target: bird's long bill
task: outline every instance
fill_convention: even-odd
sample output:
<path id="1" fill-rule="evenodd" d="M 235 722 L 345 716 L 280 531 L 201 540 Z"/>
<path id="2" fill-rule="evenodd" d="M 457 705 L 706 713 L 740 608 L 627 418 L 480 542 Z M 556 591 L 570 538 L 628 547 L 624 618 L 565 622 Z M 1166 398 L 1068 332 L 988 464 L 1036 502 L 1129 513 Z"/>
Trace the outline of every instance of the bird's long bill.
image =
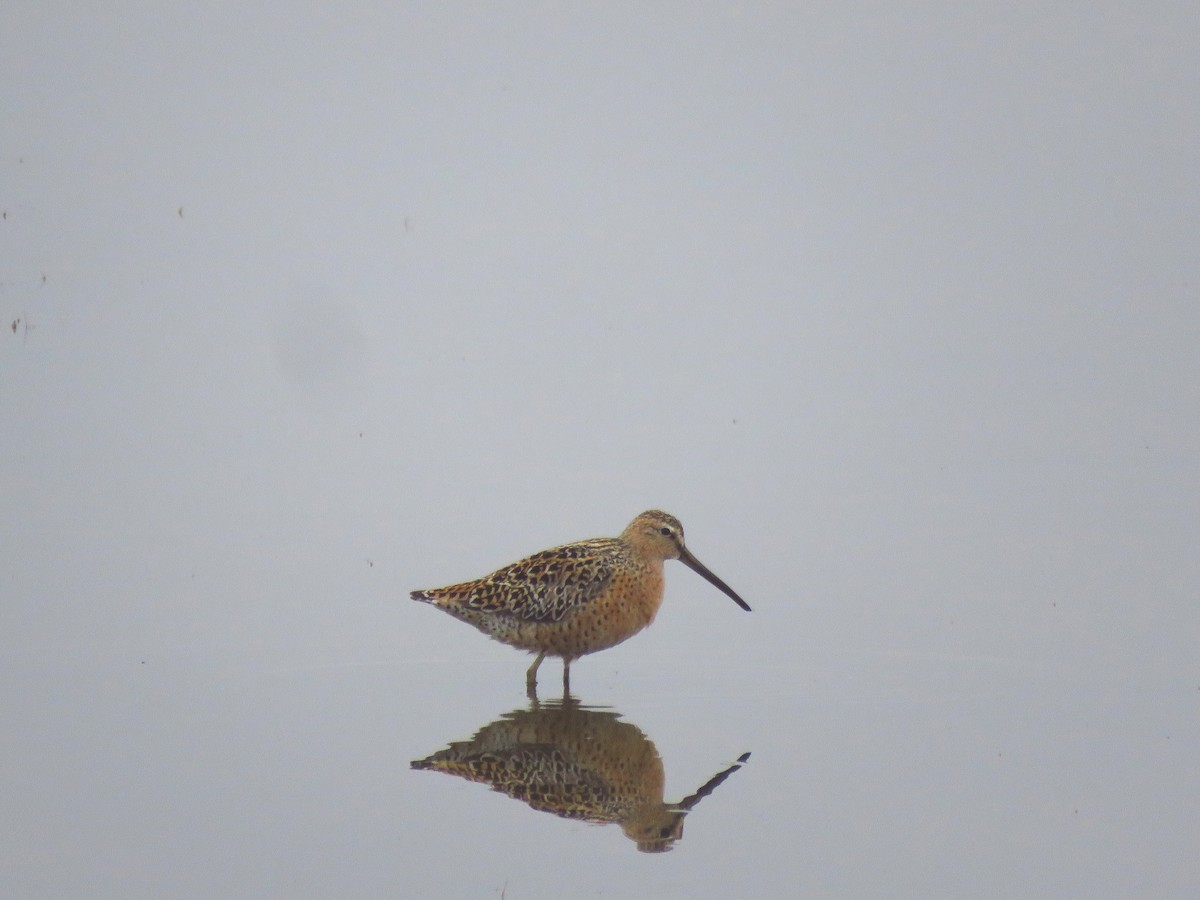
<path id="1" fill-rule="evenodd" d="M 743 609 L 749 611 L 752 610 L 745 601 L 725 583 L 695 558 L 686 548 L 680 546 L 680 561 L 696 572 L 736 602 Z"/>

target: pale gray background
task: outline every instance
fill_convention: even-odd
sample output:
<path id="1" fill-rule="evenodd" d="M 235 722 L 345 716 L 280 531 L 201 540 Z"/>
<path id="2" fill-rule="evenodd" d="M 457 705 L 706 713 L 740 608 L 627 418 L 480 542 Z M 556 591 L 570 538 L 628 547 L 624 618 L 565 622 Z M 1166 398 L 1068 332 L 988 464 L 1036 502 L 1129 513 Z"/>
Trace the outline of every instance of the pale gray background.
<path id="1" fill-rule="evenodd" d="M 9 897 L 451 897 L 484 896 L 1191 897 L 1200 892 L 1200 20 L 1195 3 L 413 4 L 67 4 L 16 0 L 0 6 L 0 541 L 0 888 Z M 408 770 L 408 764 L 523 703 L 525 657 L 406 597 L 407 590 L 472 577 L 548 544 L 617 531 L 650 505 L 678 514 L 696 554 L 751 602 L 749 615 L 673 562 L 663 612 L 648 633 L 575 666 L 573 688 L 586 702 L 613 705 L 657 744 L 676 798 L 749 749 L 753 758 L 688 818 L 684 840 L 667 856 L 641 856 L 617 830 L 547 817 L 475 784 Z"/>

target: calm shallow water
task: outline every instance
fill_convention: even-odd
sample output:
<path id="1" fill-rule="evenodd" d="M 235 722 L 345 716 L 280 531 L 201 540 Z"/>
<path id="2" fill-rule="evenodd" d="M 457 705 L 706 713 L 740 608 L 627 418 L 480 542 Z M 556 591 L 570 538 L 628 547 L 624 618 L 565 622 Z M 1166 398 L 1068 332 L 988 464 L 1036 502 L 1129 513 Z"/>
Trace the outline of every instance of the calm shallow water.
<path id="1" fill-rule="evenodd" d="M 531 897 L 1200 897 L 1200 556 L 1200 281 L 1197 128 L 1197 17 L 1187 4 L 1129 4 L 1118 16 L 948 3 L 917 16 L 905 5 L 627 7 L 379 5 L 203 9 L 179 3 L 123 11 L 7 3 L 0 32 L 0 715 L 0 894 L 22 898 Z M 754 608 L 748 614 L 684 567 L 668 563 L 666 601 L 654 626 L 625 644 L 572 665 L 573 707 L 529 708 L 523 656 L 408 598 L 408 590 L 479 576 L 544 546 L 617 532 L 646 507 L 677 514 L 693 551 Z M 476 741 L 492 747 L 473 772 L 502 772 L 507 791 L 411 765 Z M 520 790 L 526 768 L 549 773 L 536 796 Z"/>
<path id="2" fill-rule="evenodd" d="M 377 566 L 362 565 L 339 600 L 316 592 L 252 594 L 199 596 L 189 631 L 209 636 L 185 641 L 170 626 L 110 642 L 12 648 L 3 661 L 4 706 L 15 726 L 7 740 L 8 794 L 24 815 L 6 837 L 7 883 L 17 896 L 622 896 L 822 895 L 855 896 L 1167 895 L 1191 882 L 1200 683 L 1163 635 L 1159 657 L 1146 656 L 1129 631 L 1084 631 L 1065 601 L 1026 599 L 1025 652 L 1013 655 L 970 609 L 987 605 L 978 595 L 940 622 L 887 594 L 876 613 L 883 625 L 865 625 L 862 608 L 747 591 L 758 603 L 748 616 L 682 567 L 669 564 L 667 601 L 657 623 L 621 647 L 576 662 L 569 704 L 556 697 L 557 661 L 544 664 L 540 704 L 524 697 L 525 657 L 396 592 L 384 597 Z M 475 767 L 448 777 L 433 770 L 440 755 Z M 809 629 L 787 625 L 801 608 L 811 613 Z"/>

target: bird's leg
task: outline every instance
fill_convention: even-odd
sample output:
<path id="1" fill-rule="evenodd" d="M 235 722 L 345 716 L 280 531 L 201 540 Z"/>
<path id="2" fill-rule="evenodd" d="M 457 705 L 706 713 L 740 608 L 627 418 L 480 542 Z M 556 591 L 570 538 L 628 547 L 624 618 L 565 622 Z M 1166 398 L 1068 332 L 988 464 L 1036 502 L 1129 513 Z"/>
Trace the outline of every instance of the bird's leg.
<path id="1" fill-rule="evenodd" d="M 527 695 L 531 698 L 536 698 L 537 672 L 540 665 L 545 657 L 546 653 L 540 653 L 527 671 L 526 681 L 527 689 Z"/>
<path id="2" fill-rule="evenodd" d="M 571 661 L 571 657 L 564 657 L 563 660 L 564 665 L 563 676 L 563 692 L 564 700 L 568 698 L 569 694 L 569 668 Z"/>

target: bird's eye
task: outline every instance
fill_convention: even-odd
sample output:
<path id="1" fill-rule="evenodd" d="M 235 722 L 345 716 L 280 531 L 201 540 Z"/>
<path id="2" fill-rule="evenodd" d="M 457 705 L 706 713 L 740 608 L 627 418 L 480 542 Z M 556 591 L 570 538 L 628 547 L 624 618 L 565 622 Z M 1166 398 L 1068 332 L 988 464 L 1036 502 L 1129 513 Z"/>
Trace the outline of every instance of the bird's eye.
<path id="1" fill-rule="evenodd" d="M 664 536 L 671 536 L 672 530 L 668 526 L 664 526 L 660 528 L 660 533 Z"/>

